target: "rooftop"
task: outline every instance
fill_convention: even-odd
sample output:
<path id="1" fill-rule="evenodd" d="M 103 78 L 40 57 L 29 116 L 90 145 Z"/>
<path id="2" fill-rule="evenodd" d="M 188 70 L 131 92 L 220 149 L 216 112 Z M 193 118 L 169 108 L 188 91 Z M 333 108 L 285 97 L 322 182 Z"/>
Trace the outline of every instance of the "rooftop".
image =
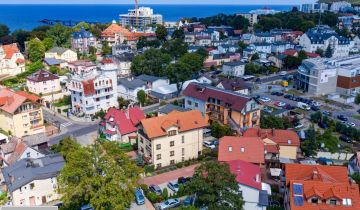
<path id="1" fill-rule="evenodd" d="M 35 82 L 43 82 L 53 80 L 59 79 L 59 77 L 55 75 L 48 71 L 41 69 L 27 77 L 27 81 L 28 80 Z"/>
<path id="2" fill-rule="evenodd" d="M 108 123 L 114 123 L 118 128 L 119 132 L 123 135 L 124 135 L 137 131 L 136 125 L 137 126 L 140 122 L 141 120 L 145 119 L 145 116 L 142 110 L 141 111 L 139 107 L 133 107 L 126 110 L 119 110 L 114 108 L 110 108 L 106 114 L 104 118 Z"/>
<path id="3" fill-rule="evenodd" d="M 300 146 L 300 141 L 299 137 L 295 131 L 291 130 L 270 129 L 252 128 L 248 128 L 243 134 L 244 137 L 259 137 L 262 139 L 269 139 L 282 146 Z"/>

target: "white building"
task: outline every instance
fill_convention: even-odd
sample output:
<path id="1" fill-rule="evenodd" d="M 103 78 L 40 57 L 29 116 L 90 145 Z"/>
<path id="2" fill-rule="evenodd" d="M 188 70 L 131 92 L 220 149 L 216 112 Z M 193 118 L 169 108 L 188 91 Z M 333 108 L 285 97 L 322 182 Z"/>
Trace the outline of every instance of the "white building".
<path id="1" fill-rule="evenodd" d="M 68 69 L 69 69 L 71 73 L 78 74 L 88 73 L 91 72 L 96 71 L 97 67 L 96 64 L 88 60 L 78 60 L 80 61 L 76 61 L 68 63 Z"/>
<path id="2" fill-rule="evenodd" d="M 222 70 L 222 74 L 227 75 L 235 76 L 236 77 L 240 77 L 244 75 L 245 73 L 245 63 L 238 61 L 236 62 L 228 62 L 223 64 Z"/>
<path id="3" fill-rule="evenodd" d="M 96 71 L 82 74 L 83 75 L 73 75 L 69 82 L 67 87 L 71 93 L 72 109 L 72 113 L 79 114 L 92 115 L 101 110 L 105 111 L 112 107 L 118 107 L 117 94 L 117 70 L 116 66 L 112 63 L 102 63 L 100 67 L 100 71 Z"/>
<path id="4" fill-rule="evenodd" d="M 43 70 L 38 70 L 38 71 L 34 73 L 27 77 L 26 84 L 27 87 L 30 92 L 39 95 L 48 95 L 55 94 L 59 92 L 61 92 L 62 89 L 60 83 L 59 77 L 55 75 L 50 72 Z"/>
<path id="5" fill-rule="evenodd" d="M 242 16 L 247 19 L 248 19 L 251 26 L 255 25 L 258 21 L 258 14 L 254 13 L 239 13 L 241 14 L 236 14 Z"/>
<path id="6" fill-rule="evenodd" d="M 53 58 L 59 60 L 63 60 L 67 62 L 72 62 L 78 60 L 77 55 L 77 53 L 70 49 L 59 47 L 55 47 L 45 52 L 45 58 Z"/>
<path id="7" fill-rule="evenodd" d="M 129 78 L 123 78 L 118 80 L 118 87 L 117 92 L 118 96 L 127 100 L 137 101 L 137 93 L 141 90 L 146 91 L 147 87 L 146 82 L 143 81 L 139 79 L 136 79 L 128 77 Z"/>
<path id="8" fill-rule="evenodd" d="M 317 49 L 321 49 L 325 52 L 329 46 L 332 52 L 332 57 L 343 57 L 348 56 L 351 46 L 350 40 L 337 34 L 334 30 L 327 26 L 319 26 L 314 28 L 313 28 L 308 31 L 300 37 L 299 45 L 303 47 L 305 51 L 315 53 Z"/>
<path id="9" fill-rule="evenodd" d="M 163 19 L 162 15 L 158 14 L 154 14 L 152 9 L 149 7 L 139 7 L 138 10 L 132 9 L 128 10 L 128 14 L 120 14 L 120 19 L 119 23 L 123 26 L 129 26 L 134 27 L 138 26 L 142 28 L 144 28 L 149 25 L 154 24 L 163 24 Z M 137 11 L 137 15 L 136 14 Z M 137 20 L 136 19 L 137 16 Z"/>
<path id="10" fill-rule="evenodd" d="M 333 2 L 330 7 L 330 11 L 334 12 L 338 12 L 347 7 L 351 7 L 351 3 L 344 1 L 340 1 L 336 2 Z"/>
<path id="11" fill-rule="evenodd" d="M 24 56 L 23 56 L 15 43 L 14 44 L 4 45 L 0 46 L 0 75 L 11 75 L 13 76 L 21 73 L 25 71 L 25 60 Z"/>
<path id="12" fill-rule="evenodd" d="M 50 202 L 58 200 L 61 196 L 57 192 L 58 187 L 57 178 L 58 173 L 64 166 L 64 160 L 62 156 L 58 155 L 50 155 L 37 159 L 33 159 L 29 158 L 23 159 L 10 166 L 5 168 L 2 170 L 5 184 L 6 184 L 13 206 L 37 206 L 44 205 Z"/>
<path id="13" fill-rule="evenodd" d="M 169 79 L 168 79 L 164 77 L 159 77 L 148 75 L 143 74 L 135 78 L 142 80 L 146 83 L 146 92 L 150 92 L 150 91 L 162 86 L 169 85 L 170 83 Z"/>

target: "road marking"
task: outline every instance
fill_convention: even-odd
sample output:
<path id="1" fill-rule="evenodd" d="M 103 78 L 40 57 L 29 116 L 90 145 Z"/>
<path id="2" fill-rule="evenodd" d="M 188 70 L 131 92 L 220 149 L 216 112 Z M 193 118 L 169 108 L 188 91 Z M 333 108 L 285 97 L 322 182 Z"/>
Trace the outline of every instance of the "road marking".
<path id="1" fill-rule="evenodd" d="M 66 122 L 68 123 L 62 123 L 61 126 L 63 127 L 67 127 L 73 124 L 70 122 Z"/>

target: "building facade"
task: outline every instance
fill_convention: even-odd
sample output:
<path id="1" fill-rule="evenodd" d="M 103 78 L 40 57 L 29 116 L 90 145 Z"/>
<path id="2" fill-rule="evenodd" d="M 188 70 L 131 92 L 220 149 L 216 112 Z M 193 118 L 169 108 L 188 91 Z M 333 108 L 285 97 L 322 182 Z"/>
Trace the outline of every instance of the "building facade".
<path id="1" fill-rule="evenodd" d="M 139 7 L 137 10 L 133 9 L 128 10 L 128 14 L 120 14 L 120 19 L 119 23 L 123 26 L 139 27 L 144 28 L 148 26 L 153 24 L 157 25 L 159 24 L 163 24 L 163 19 L 162 15 L 158 14 L 154 14 L 152 9 L 149 7 Z"/>
<path id="2" fill-rule="evenodd" d="M 26 85 L 29 91 L 35 94 L 40 95 L 49 95 L 59 93 L 62 89 L 60 83 L 59 77 L 55 75 L 50 72 L 44 70 L 40 70 L 27 77 Z"/>
<path id="3" fill-rule="evenodd" d="M 68 69 L 69 69 L 71 73 L 76 74 L 82 74 L 91 72 L 96 71 L 97 67 L 96 64 L 88 60 L 78 60 L 80 61 L 76 61 L 68 63 Z"/>
<path id="4" fill-rule="evenodd" d="M 232 76 L 239 77 L 243 76 L 245 73 L 245 63 L 239 61 L 237 62 L 230 62 L 224 63 L 222 68 L 223 74 Z"/>
<path id="5" fill-rule="evenodd" d="M 81 30 L 72 33 L 71 42 L 72 49 L 73 49 L 78 52 L 84 53 L 88 53 L 90 48 L 91 47 L 96 48 L 97 46 L 97 40 L 95 36 L 91 33 L 87 31 L 83 28 L 81 28 Z"/>
<path id="6" fill-rule="evenodd" d="M 76 61 L 78 60 L 77 55 L 78 54 L 70 49 L 59 47 L 55 47 L 49 50 L 50 51 L 45 52 L 45 58 L 53 58 L 59 60 L 63 60 L 67 62 L 71 62 Z"/>
<path id="7" fill-rule="evenodd" d="M 18 48 L 17 44 L 13 43 L 15 44 L 4 45 L 0 46 L 0 75 L 11 75 L 13 76 L 21 73 L 25 71 L 25 59 L 23 55 Z"/>

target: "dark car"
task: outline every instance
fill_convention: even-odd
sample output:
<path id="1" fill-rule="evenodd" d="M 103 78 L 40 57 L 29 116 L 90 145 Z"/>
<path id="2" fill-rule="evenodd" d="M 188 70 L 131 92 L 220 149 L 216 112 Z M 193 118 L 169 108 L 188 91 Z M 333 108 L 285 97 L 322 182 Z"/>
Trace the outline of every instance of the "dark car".
<path id="1" fill-rule="evenodd" d="M 343 115 L 339 115 L 336 117 L 340 120 L 345 122 L 348 121 L 348 118 Z"/>
<path id="2" fill-rule="evenodd" d="M 275 92 L 271 92 L 271 95 L 278 95 L 278 92 L 274 91 Z"/>
<path id="3" fill-rule="evenodd" d="M 352 141 L 350 137 L 343 135 L 342 136 L 341 135 L 339 139 L 344 142 L 348 143 L 352 143 Z"/>
<path id="4" fill-rule="evenodd" d="M 319 107 L 315 106 L 311 106 L 311 109 L 314 111 L 319 111 L 321 109 Z"/>
<path id="5" fill-rule="evenodd" d="M 279 92 L 278 91 L 278 96 L 283 96 L 284 94 L 285 93 Z"/>
<path id="6" fill-rule="evenodd" d="M 360 115 L 360 109 L 356 111 L 359 113 Z"/>
<path id="7" fill-rule="evenodd" d="M 332 113 L 329 111 L 324 110 L 322 113 L 323 115 L 328 116 L 332 116 Z"/>
<path id="8" fill-rule="evenodd" d="M 291 99 L 289 98 L 293 96 L 289 94 L 285 94 L 284 97 L 284 98 L 289 99 Z"/>
<path id="9" fill-rule="evenodd" d="M 162 194 L 162 190 L 161 189 L 158 185 L 151 184 L 149 187 L 149 190 L 153 192 L 157 195 L 161 195 Z"/>
<path id="10" fill-rule="evenodd" d="M 328 126 L 325 122 L 321 121 L 318 123 L 318 125 L 319 127 L 325 129 L 329 128 L 328 127 Z"/>
<path id="11" fill-rule="evenodd" d="M 283 107 L 287 110 L 292 110 L 296 108 L 296 107 L 289 104 L 288 104 Z"/>
<path id="12" fill-rule="evenodd" d="M 190 181 L 191 177 L 179 177 L 178 180 L 178 184 L 186 184 L 186 182 Z"/>
<path id="13" fill-rule="evenodd" d="M 190 196 L 189 196 L 184 200 L 183 205 L 185 206 L 189 206 L 193 205 L 194 201 L 194 198 Z"/>

